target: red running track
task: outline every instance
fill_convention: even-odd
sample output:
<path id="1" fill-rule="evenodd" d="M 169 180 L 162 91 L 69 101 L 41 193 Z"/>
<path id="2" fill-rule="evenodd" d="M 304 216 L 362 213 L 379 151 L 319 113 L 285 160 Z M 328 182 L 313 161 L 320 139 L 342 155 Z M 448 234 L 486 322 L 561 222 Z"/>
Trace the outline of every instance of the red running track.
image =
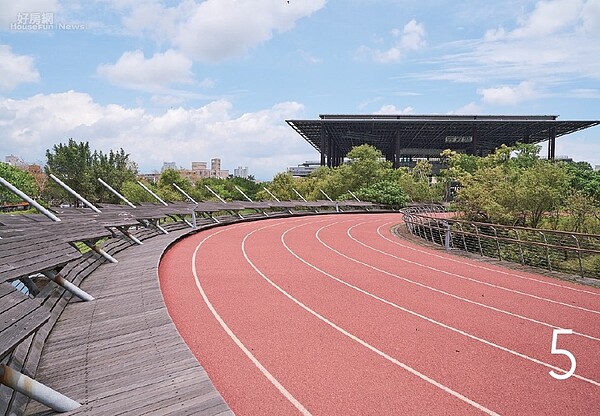
<path id="1" fill-rule="evenodd" d="M 234 412 L 239 415 L 286 415 L 290 414 L 345 415 L 355 414 L 426 415 L 498 414 L 509 415 L 600 415 L 600 290 L 538 275 L 511 270 L 425 248 L 394 236 L 390 229 L 402 220 L 399 214 L 349 214 L 266 220 L 210 229 L 184 239 L 165 254 L 158 271 L 167 308 L 181 335 Z M 554 379 L 549 372 L 562 376 L 571 369 L 571 360 L 564 354 L 550 354 L 554 330 L 559 328 L 573 330 L 572 334 L 558 334 L 556 347 L 572 353 L 576 363 L 576 373 L 564 380 Z"/>

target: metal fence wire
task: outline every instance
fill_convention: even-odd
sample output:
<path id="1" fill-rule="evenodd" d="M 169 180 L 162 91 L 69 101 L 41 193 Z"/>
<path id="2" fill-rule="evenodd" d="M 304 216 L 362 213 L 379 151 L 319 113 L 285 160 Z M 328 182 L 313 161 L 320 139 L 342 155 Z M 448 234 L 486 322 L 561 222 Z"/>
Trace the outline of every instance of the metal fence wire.
<path id="1" fill-rule="evenodd" d="M 443 206 L 436 205 L 431 207 L 409 207 L 403 211 L 405 223 L 408 231 L 417 236 L 444 247 L 448 250 L 457 249 L 485 256 L 565 273 L 578 275 L 582 277 L 600 278 L 600 235 L 586 234 L 483 223 L 452 219 L 447 213 L 443 213 Z"/>

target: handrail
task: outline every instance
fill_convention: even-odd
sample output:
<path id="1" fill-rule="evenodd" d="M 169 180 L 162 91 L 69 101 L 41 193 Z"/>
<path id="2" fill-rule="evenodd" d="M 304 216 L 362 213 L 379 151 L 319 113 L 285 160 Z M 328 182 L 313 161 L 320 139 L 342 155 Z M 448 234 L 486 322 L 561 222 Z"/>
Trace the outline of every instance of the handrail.
<path id="1" fill-rule="evenodd" d="M 443 218 L 425 213 L 426 209 L 422 207 L 403 209 L 405 223 L 409 232 L 437 244 L 486 256 L 545 268 L 551 271 L 561 271 L 585 277 L 600 278 L 600 235 L 588 234 L 554 230 L 548 230 L 525 227 L 494 224 L 450 218 Z M 441 238 L 435 238 L 434 234 L 439 235 L 450 232 L 450 243 L 444 243 Z M 439 212 L 439 205 L 428 212 Z"/>

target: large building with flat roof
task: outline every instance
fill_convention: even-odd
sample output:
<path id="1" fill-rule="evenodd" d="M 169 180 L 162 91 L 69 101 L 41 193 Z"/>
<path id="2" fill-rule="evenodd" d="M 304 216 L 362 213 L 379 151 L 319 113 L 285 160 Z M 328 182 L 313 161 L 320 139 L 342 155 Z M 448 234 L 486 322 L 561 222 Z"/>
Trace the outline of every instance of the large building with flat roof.
<path id="1" fill-rule="evenodd" d="M 345 156 L 354 146 L 369 144 L 380 150 L 395 167 L 412 166 L 419 160 L 425 159 L 434 162 L 439 161 L 440 153 L 446 149 L 483 156 L 491 153 L 503 144 L 510 146 L 518 142 L 534 144 L 548 141 L 548 159 L 555 159 L 555 141 L 559 137 L 600 124 L 600 120 L 557 120 L 558 116 L 552 115 L 534 115 L 526 116 L 504 115 L 321 115 L 317 120 L 287 120 L 285 121 L 320 153 L 320 164 L 332 167 L 342 164 Z"/>

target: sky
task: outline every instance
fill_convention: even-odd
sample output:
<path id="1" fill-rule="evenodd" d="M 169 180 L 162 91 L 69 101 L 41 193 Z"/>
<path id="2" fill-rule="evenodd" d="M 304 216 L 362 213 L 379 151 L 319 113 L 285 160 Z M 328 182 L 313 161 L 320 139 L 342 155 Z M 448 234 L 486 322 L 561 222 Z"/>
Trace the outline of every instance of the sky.
<path id="1" fill-rule="evenodd" d="M 0 5 L 0 157 L 13 154 L 30 163 L 44 164 L 46 150 L 71 138 L 89 143 L 92 149 L 104 151 L 124 149 L 143 173 L 159 172 L 164 161 L 189 169 L 192 162 L 221 158 L 224 169 L 246 166 L 257 179 L 270 180 L 273 175 L 308 160 L 319 160 L 319 154 L 284 122 L 288 119 L 316 119 L 321 114 L 467 114 L 558 115 L 560 120 L 600 120 L 600 0 L 460 0 L 206 0 L 202 1 L 116 0 L 1 0 Z M 600 125 L 556 140 L 556 153 L 600 166 Z"/>

